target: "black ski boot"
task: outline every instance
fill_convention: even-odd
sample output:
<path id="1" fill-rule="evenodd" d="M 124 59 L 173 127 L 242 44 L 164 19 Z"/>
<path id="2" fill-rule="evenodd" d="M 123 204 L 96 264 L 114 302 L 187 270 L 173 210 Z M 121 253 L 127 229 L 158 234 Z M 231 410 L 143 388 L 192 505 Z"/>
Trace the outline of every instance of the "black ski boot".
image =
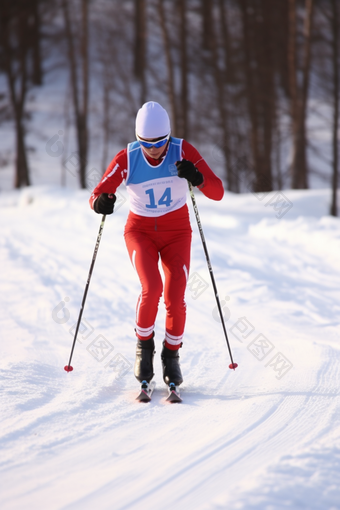
<path id="1" fill-rule="evenodd" d="M 173 382 L 178 387 L 183 381 L 183 379 L 180 367 L 179 360 L 179 354 L 178 350 L 172 350 L 168 349 L 165 345 L 165 340 L 163 343 L 163 348 L 161 354 L 161 358 L 163 370 L 163 378 L 164 382 L 168 385 Z"/>
<path id="2" fill-rule="evenodd" d="M 155 351 L 154 350 L 155 346 L 154 341 L 154 334 L 151 339 L 145 340 L 139 340 L 138 338 L 136 349 L 136 357 L 134 369 L 134 374 L 137 380 L 141 383 L 144 381 L 150 382 L 154 375 L 153 368 L 153 360 Z"/>

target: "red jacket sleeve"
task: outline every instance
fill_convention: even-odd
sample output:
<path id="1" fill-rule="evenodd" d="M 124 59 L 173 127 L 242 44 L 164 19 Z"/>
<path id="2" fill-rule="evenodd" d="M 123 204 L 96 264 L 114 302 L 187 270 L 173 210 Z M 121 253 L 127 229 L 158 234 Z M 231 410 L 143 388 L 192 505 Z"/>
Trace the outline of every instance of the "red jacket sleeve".
<path id="1" fill-rule="evenodd" d="M 117 154 L 113 159 L 109 165 L 101 180 L 92 193 L 89 202 L 92 209 L 93 209 L 93 204 L 96 199 L 100 194 L 105 193 L 112 193 L 114 194 L 119 186 L 127 176 L 127 149 L 124 149 Z"/>
<path id="2" fill-rule="evenodd" d="M 222 181 L 217 177 L 197 150 L 190 143 L 183 139 L 182 150 L 182 158 L 191 161 L 199 171 L 203 174 L 204 180 L 202 184 L 197 188 L 208 198 L 218 201 L 222 199 L 224 195 L 224 189 Z"/>

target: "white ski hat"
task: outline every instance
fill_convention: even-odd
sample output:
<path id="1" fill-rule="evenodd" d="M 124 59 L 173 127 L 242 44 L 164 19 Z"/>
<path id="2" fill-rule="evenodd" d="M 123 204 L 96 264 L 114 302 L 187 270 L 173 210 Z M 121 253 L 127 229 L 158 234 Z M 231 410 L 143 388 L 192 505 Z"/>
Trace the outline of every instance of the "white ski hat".
<path id="1" fill-rule="evenodd" d="M 136 117 L 136 135 L 142 138 L 149 139 L 159 138 L 163 136 L 167 136 L 170 132 L 170 120 L 167 112 L 159 103 L 151 101 L 144 104 L 139 110 Z"/>

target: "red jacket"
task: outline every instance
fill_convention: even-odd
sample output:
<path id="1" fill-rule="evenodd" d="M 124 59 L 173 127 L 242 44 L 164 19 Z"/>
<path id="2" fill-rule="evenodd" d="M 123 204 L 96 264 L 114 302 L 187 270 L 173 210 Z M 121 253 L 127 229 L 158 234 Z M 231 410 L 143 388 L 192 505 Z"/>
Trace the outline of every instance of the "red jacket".
<path id="1" fill-rule="evenodd" d="M 198 187 L 204 195 L 211 199 L 219 201 L 224 197 L 224 190 L 222 182 L 213 172 L 199 153 L 189 142 L 183 140 L 182 149 L 182 158 L 191 161 L 199 171 L 203 174 L 204 180 L 202 184 Z M 113 158 L 101 180 L 92 193 L 89 201 L 92 209 L 93 203 L 98 196 L 103 193 L 115 193 L 117 189 L 127 176 L 127 149 L 123 149 Z M 159 164 L 160 160 L 153 159 L 146 156 L 150 164 L 155 166 Z"/>

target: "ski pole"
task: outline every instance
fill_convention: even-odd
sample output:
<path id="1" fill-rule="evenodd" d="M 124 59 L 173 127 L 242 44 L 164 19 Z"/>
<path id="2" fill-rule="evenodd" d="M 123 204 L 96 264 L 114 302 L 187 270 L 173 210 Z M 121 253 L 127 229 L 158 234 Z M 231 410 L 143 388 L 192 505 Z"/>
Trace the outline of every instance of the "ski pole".
<path id="1" fill-rule="evenodd" d="M 91 277 L 92 275 L 93 269 L 98 251 L 104 225 L 105 221 L 106 215 L 103 215 L 102 217 L 98 235 L 95 247 L 91 264 L 86 284 L 81 306 L 73 342 L 69 360 L 68 364 L 64 368 L 65 371 L 69 372 L 73 370 L 73 367 L 71 366 L 71 362 L 75 345 L 80 324 L 86 299 Z"/>
<path id="2" fill-rule="evenodd" d="M 227 345 L 231 361 L 231 363 L 229 366 L 230 369 L 234 369 L 239 365 L 236 363 L 234 363 L 231 351 L 227 333 L 223 317 L 222 310 L 219 298 L 214 276 L 206 243 L 200 219 L 197 205 L 194 193 L 192 186 L 190 182 L 188 182 L 191 197 L 194 211 L 204 250 L 209 271 L 213 287 L 219 313 Z"/>

